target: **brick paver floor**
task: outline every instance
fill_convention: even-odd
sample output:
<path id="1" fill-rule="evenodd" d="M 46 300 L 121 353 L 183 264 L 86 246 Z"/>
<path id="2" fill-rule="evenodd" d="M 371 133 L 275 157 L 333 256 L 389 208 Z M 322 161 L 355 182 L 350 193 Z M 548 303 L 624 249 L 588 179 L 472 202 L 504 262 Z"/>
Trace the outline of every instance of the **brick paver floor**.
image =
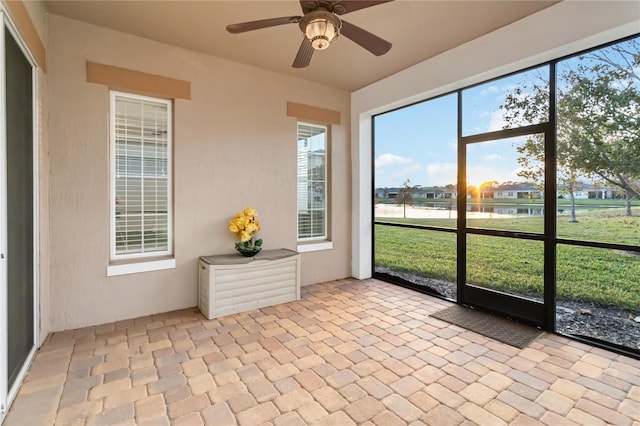
<path id="1" fill-rule="evenodd" d="M 625 357 L 547 333 L 521 350 L 432 318 L 428 315 L 452 304 L 373 279 L 361 281 L 348 279 L 305 287 L 300 301 L 207 321 L 195 308 L 52 334 L 39 352 L 4 423 L 8 425 L 102 425 L 106 424 L 183 425 L 271 424 L 276 425 L 392 425 L 527 424 L 640 425 L 640 361 Z"/>

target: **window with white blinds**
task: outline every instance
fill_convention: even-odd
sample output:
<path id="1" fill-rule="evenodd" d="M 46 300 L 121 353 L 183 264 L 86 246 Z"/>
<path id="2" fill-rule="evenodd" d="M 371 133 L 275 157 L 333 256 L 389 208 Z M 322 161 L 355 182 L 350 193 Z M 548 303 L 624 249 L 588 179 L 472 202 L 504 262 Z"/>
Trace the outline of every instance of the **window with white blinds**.
<path id="1" fill-rule="evenodd" d="M 172 254 L 172 202 L 171 198 L 172 178 L 171 154 L 172 150 L 172 106 L 171 101 L 116 92 L 111 92 L 111 260 L 168 255 Z"/>
<path id="2" fill-rule="evenodd" d="M 298 135 L 297 146 L 297 195 L 298 217 L 298 241 L 327 239 L 327 127 L 319 125 L 299 122 L 297 130 Z"/>

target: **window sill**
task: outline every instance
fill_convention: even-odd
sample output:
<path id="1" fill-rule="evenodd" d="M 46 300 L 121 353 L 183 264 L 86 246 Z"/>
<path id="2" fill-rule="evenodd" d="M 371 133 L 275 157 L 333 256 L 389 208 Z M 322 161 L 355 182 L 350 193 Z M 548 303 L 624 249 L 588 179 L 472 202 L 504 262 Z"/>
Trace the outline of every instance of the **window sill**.
<path id="1" fill-rule="evenodd" d="M 333 249 L 333 245 L 332 241 L 320 241 L 322 242 L 299 243 L 297 246 L 297 251 L 300 253 L 317 251 L 328 250 Z"/>
<path id="2" fill-rule="evenodd" d="M 155 271 L 170 269 L 175 269 L 176 263 L 175 258 L 166 259 L 151 261 L 139 261 L 135 263 L 115 264 L 107 266 L 107 276 L 114 276 L 131 274 Z"/>

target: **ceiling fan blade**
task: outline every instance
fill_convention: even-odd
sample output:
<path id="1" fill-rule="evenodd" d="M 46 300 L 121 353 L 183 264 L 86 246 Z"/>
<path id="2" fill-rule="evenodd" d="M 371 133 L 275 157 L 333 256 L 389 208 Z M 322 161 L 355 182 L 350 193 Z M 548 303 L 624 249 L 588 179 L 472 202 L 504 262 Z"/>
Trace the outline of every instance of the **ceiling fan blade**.
<path id="1" fill-rule="evenodd" d="M 302 17 L 298 16 L 292 16 L 290 17 L 283 17 L 266 19 L 234 24 L 228 25 L 226 28 L 227 31 L 234 34 L 281 25 L 293 23 L 298 23 Z"/>
<path id="2" fill-rule="evenodd" d="M 342 27 L 340 31 L 340 34 L 348 38 L 373 54 L 377 56 L 383 55 L 391 49 L 392 45 L 391 43 L 357 26 L 342 20 Z"/>
<path id="3" fill-rule="evenodd" d="M 394 0 L 337 0 L 332 6 L 332 11 L 337 14 L 341 15 L 355 11 L 370 7 L 389 2 Z"/>
<path id="4" fill-rule="evenodd" d="M 314 50 L 314 49 L 310 41 L 304 36 L 299 49 L 292 65 L 293 68 L 303 68 L 307 67 L 310 63 Z"/>

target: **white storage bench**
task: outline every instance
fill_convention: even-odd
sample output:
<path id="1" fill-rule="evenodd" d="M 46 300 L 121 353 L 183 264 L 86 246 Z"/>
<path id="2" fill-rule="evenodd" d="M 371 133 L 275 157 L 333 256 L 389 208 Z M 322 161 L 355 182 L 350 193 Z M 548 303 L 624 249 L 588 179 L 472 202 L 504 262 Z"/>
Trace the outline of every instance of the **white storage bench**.
<path id="1" fill-rule="evenodd" d="M 300 254 L 295 251 L 284 249 L 264 250 L 254 257 L 243 257 L 239 254 L 233 254 L 206 256 L 200 257 L 198 268 L 199 274 L 198 306 L 201 312 L 209 319 L 297 300 L 300 298 Z"/>

